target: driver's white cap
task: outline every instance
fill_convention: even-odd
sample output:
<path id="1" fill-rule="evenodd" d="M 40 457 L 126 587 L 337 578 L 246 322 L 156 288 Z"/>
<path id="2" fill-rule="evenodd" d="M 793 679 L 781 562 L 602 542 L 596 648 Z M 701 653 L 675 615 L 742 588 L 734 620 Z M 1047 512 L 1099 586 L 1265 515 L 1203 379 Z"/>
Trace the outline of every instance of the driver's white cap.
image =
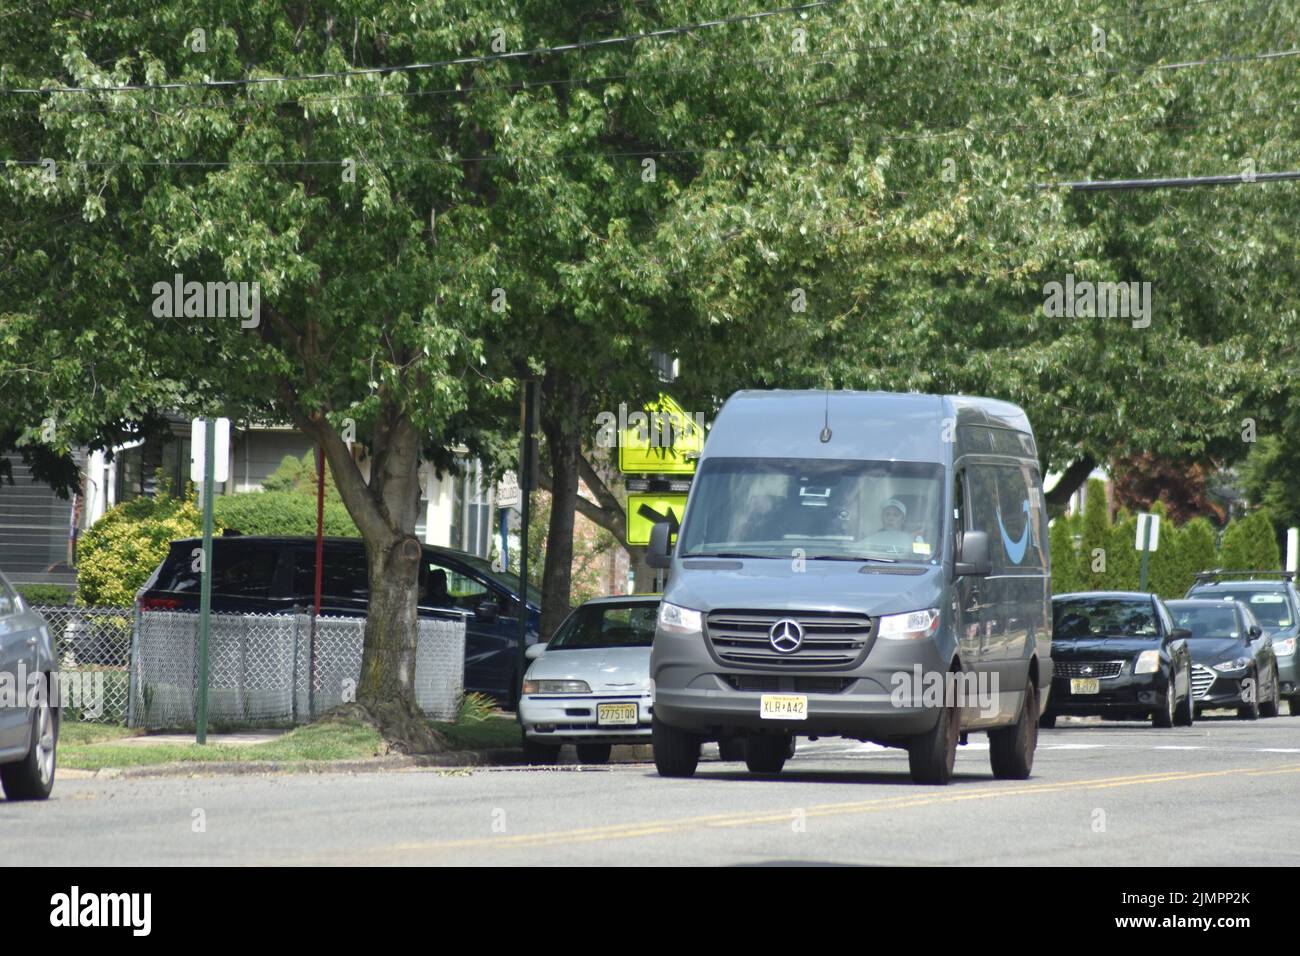
<path id="1" fill-rule="evenodd" d="M 907 508 L 898 498 L 891 498 L 885 502 L 881 509 L 882 511 L 890 507 L 896 508 L 905 517 L 907 513 Z"/>

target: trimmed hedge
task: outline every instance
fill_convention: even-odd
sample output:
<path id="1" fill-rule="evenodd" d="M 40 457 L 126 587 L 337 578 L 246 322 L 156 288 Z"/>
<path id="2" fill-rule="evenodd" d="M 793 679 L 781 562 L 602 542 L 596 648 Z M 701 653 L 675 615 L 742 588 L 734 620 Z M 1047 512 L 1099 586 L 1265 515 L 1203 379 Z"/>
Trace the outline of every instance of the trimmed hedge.
<path id="1" fill-rule="evenodd" d="M 284 491 L 262 491 L 217 497 L 215 501 L 215 515 L 218 522 L 224 529 L 237 531 L 245 535 L 316 535 L 316 500 L 313 495 Z M 359 533 L 344 504 L 326 499 L 324 511 L 324 531 L 325 535 L 358 537 Z"/>

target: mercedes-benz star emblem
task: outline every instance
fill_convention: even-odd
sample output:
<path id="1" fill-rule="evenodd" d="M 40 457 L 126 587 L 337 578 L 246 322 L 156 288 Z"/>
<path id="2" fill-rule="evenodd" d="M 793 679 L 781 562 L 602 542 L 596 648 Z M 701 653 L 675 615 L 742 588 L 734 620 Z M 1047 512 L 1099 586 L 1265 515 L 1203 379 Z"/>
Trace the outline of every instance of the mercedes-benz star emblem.
<path id="1" fill-rule="evenodd" d="M 781 653 L 792 653 L 798 650 L 802 644 L 804 636 L 803 628 L 798 622 L 792 619 L 786 618 L 775 622 L 769 630 L 770 643 L 775 650 Z"/>

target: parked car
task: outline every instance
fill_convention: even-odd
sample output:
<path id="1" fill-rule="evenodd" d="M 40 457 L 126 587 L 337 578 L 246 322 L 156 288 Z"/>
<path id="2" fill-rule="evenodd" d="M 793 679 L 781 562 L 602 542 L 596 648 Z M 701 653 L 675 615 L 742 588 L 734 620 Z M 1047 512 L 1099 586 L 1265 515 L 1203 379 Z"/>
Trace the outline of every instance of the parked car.
<path id="1" fill-rule="evenodd" d="M 953 775 L 956 749 L 968 732 L 988 731 L 993 774 L 1020 780 L 1030 775 L 1040 713 L 1051 678 L 1047 522 L 1034 435 L 1024 411 L 1009 403 L 983 397 L 820 391 L 742 391 L 731 396 L 717 416 L 699 461 L 674 551 L 666 521 L 653 527 L 647 561 L 670 570 L 650 662 L 656 692 L 652 742 L 659 774 L 678 777 L 695 773 L 703 741 L 742 741 L 750 772 L 779 773 L 788 757 L 792 736 L 840 736 L 907 749 L 913 781 L 946 785 Z M 958 677 L 989 693 L 988 706 L 972 706 L 945 691 Z M 916 674 L 945 693 L 892 693 Z"/>
<path id="2" fill-rule="evenodd" d="M 425 545 L 419 575 L 419 614 L 423 617 L 460 616 L 466 622 L 465 689 L 489 695 L 512 707 L 519 684 L 518 638 L 520 606 L 517 577 L 495 572 L 488 561 L 465 552 Z M 211 610 L 222 613 L 289 613 L 310 611 L 313 606 L 315 581 L 315 539 L 310 537 L 274 537 L 232 536 L 213 539 Z M 321 615 L 364 617 L 368 608 L 367 555 L 360 539 L 331 537 L 324 540 Z M 200 577 L 196 555 L 202 543 L 198 538 L 173 541 L 169 553 L 136 596 L 141 610 L 199 610 Z M 540 619 L 540 593 L 530 584 L 526 604 L 528 640 L 535 642 Z"/>
<path id="3" fill-rule="evenodd" d="M 649 660 L 660 596 L 656 595 L 602 597 L 583 603 L 568 616 L 548 643 L 534 645 L 526 651 L 532 662 L 525 675 L 518 713 L 526 758 L 535 763 L 553 763 L 563 744 L 574 744 L 582 763 L 602 764 L 609 760 L 612 745 L 650 743 L 653 707 L 649 671 Z"/>
<path id="4" fill-rule="evenodd" d="M 1187 593 L 1186 598 L 1210 598 L 1239 600 L 1248 607 L 1264 631 L 1271 639 L 1276 660 L 1281 694 L 1288 701 L 1291 715 L 1300 715 L 1300 657 L 1297 653 L 1297 643 L 1300 636 L 1300 597 L 1294 582 L 1295 574 L 1287 571 L 1228 571 L 1218 570 L 1198 573 L 1196 582 Z"/>
<path id="5" fill-rule="evenodd" d="M 1254 720 L 1261 716 L 1276 717 L 1280 711 L 1280 680 L 1271 637 L 1265 632 L 1248 607 L 1240 601 L 1204 598 L 1169 601 L 1167 606 L 1177 626 L 1190 630 L 1189 643 L 1193 665 L 1193 686 L 1197 712 L 1214 707 L 1234 707 L 1241 718 Z"/>
<path id="6" fill-rule="evenodd" d="M 1149 717 L 1155 727 L 1191 726 L 1195 716 L 1191 653 L 1188 642 L 1191 632 L 1176 626 L 1168 607 L 1155 595 L 1137 592 L 1083 592 L 1053 596 L 1052 658 L 1054 663 L 1052 695 L 1041 724 L 1051 728 L 1059 715 L 1095 715 L 1111 719 L 1143 720 Z"/>
<path id="7" fill-rule="evenodd" d="M 56 669 L 53 641 L 43 617 L 27 605 L 4 577 L 0 574 L 0 674 L 8 675 L 20 698 L 13 706 L 0 706 L 0 785 L 9 800 L 39 800 L 48 798 L 54 785 L 59 724 L 59 713 L 50 679 Z M 46 675 L 41 692 L 31 695 L 28 677 L 37 674 Z"/>

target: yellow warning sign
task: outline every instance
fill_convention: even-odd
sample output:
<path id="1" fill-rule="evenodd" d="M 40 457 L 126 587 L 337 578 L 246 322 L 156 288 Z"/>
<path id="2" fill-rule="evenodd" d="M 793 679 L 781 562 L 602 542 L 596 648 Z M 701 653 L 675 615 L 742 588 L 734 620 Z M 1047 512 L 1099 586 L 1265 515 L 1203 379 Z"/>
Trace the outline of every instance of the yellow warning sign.
<path id="1" fill-rule="evenodd" d="M 632 493 L 628 495 L 627 516 L 627 533 L 628 545 L 645 545 L 649 543 L 651 529 L 658 521 L 669 521 L 675 532 L 683 517 L 687 500 L 687 494 L 657 493 Z"/>
<path id="2" fill-rule="evenodd" d="M 658 401 L 647 405 L 645 410 L 628 413 L 625 405 L 620 405 L 618 418 L 619 470 L 627 474 L 694 474 L 696 460 L 704 447 L 705 431 L 702 413 L 691 415 L 667 395 L 661 395 Z M 607 413 L 612 420 L 613 413 Z"/>

